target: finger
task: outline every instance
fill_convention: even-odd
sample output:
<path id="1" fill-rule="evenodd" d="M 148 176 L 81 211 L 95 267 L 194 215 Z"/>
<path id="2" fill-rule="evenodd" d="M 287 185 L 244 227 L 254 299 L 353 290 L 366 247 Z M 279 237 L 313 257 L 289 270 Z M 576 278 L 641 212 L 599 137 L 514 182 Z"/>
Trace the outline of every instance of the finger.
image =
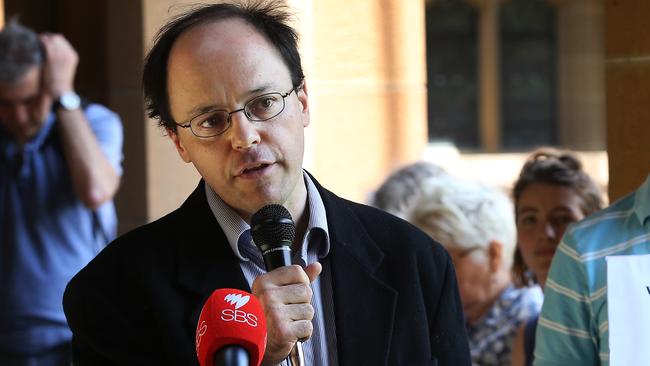
<path id="1" fill-rule="evenodd" d="M 42 34 L 38 36 L 40 40 L 43 45 L 48 58 L 55 58 L 57 59 L 62 57 L 69 58 L 76 58 L 76 54 L 73 47 L 63 35 L 59 34 Z"/>
<path id="2" fill-rule="evenodd" d="M 294 339 L 298 341 L 304 341 L 308 340 L 311 336 L 313 332 L 313 323 L 309 320 L 298 321 L 292 322 L 289 326 Z"/>
<path id="3" fill-rule="evenodd" d="M 322 266 L 319 262 L 316 262 L 312 263 L 304 269 L 305 272 L 309 279 L 310 283 L 314 281 L 322 271 Z"/>
<path id="4" fill-rule="evenodd" d="M 290 304 L 285 307 L 285 313 L 286 317 L 292 321 L 299 321 L 306 320 L 310 321 L 313 319 L 315 312 L 313 306 L 310 304 Z"/>
<path id="5" fill-rule="evenodd" d="M 313 332 L 313 326 L 311 321 L 305 320 L 301 320 L 301 321 L 278 323 L 273 326 L 267 322 L 268 330 L 267 351 L 274 351 L 276 353 L 284 355 L 280 358 L 284 358 L 294 346 L 297 341 L 304 341 L 310 338 Z"/>
<path id="6" fill-rule="evenodd" d="M 268 289 L 268 288 L 284 286 L 291 284 L 302 283 L 309 284 L 309 278 L 303 269 L 297 265 L 288 266 L 280 267 L 270 272 L 260 275 L 254 282 L 254 286 L 258 279 L 261 279 L 258 285 L 263 285 L 263 289 Z"/>
<path id="7" fill-rule="evenodd" d="M 295 284 L 278 287 L 274 287 L 262 290 L 263 291 L 253 291 L 254 295 L 259 298 L 260 301 L 268 307 L 280 307 L 289 304 L 310 304 L 313 293 L 311 287 L 307 284 L 301 283 L 299 284 Z"/>
<path id="8" fill-rule="evenodd" d="M 49 55 L 52 42 L 52 38 L 51 35 L 47 34 L 41 34 L 40 36 L 39 34 L 39 39 L 47 55 L 48 53 Z"/>
<path id="9" fill-rule="evenodd" d="M 267 320 L 270 324 L 279 324 L 290 323 L 296 321 L 301 321 L 306 320 L 310 321 L 313 319 L 315 312 L 313 306 L 310 304 L 291 304 L 273 308 L 266 314 Z"/>

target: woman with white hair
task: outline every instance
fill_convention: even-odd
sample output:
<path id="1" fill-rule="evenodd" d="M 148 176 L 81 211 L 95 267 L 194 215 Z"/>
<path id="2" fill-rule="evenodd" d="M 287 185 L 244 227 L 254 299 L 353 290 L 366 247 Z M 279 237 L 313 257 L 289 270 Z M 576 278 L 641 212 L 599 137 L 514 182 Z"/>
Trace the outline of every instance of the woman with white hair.
<path id="1" fill-rule="evenodd" d="M 513 254 L 516 247 L 516 231 L 512 204 L 506 195 L 500 191 L 445 175 L 424 178 L 419 182 L 418 197 L 412 200 L 409 209 L 398 214 L 424 231 L 443 245 L 448 251 L 455 265 L 463 307 L 465 312 L 473 365 L 509 365 L 513 340 L 520 324 L 540 310 L 542 297 L 540 289 L 517 289 L 512 285 L 511 270 Z"/>

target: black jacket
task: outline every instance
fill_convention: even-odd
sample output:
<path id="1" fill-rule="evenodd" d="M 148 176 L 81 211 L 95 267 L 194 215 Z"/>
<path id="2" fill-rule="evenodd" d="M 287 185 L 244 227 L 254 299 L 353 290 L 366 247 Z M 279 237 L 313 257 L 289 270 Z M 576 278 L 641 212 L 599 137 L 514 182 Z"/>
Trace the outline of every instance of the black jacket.
<path id="1" fill-rule="evenodd" d="M 65 313 L 73 333 L 73 358 L 75 366 L 128 365 L 198 365 L 194 345 L 196 325 L 203 301 L 217 288 L 235 288 L 251 291 L 224 234 L 208 207 L 202 182 L 180 208 L 160 219 L 130 232 L 111 243 L 69 283 L 64 298 Z M 449 257 L 440 245 L 406 222 L 378 210 L 339 198 L 316 183 L 326 209 L 331 245 L 329 257 L 332 273 L 337 348 L 340 366 L 375 365 L 470 365 L 468 345 L 454 271 Z"/>

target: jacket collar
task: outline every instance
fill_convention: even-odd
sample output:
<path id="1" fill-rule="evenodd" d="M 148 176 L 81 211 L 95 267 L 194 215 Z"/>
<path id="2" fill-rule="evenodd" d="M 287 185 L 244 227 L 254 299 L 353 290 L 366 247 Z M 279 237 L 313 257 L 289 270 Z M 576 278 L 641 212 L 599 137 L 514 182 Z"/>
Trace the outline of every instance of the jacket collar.
<path id="1" fill-rule="evenodd" d="M 384 254 L 365 231 L 365 227 L 343 199 L 324 189 L 314 178 L 310 176 L 323 199 L 330 233 L 330 254 L 327 258 L 331 263 L 337 345 L 339 364 L 362 364 L 385 365 L 387 361 L 397 300 L 397 292 L 379 279 L 377 273 L 384 259 Z M 210 210 L 206 199 L 203 179 L 198 186 L 177 212 L 180 224 L 179 265 L 177 280 L 181 286 L 200 295 L 203 300 L 197 307 L 189 320 L 195 327 L 203 302 L 216 288 L 235 288 L 250 292 L 250 288 L 242 272 L 237 258 L 227 243 L 227 239 Z"/>
<path id="2" fill-rule="evenodd" d="M 179 263 L 177 279 L 182 286 L 201 295 L 205 299 L 217 288 L 235 288 L 246 291 L 251 290 L 240 268 L 238 260 L 230 248 L 224 233 L 211 212 L 206 199 L 203 179 L 198 186 L 177 212 L 179 217 L 178 221 L 181 228 L 179 238 L 180 243 L 178 247 Z"/>

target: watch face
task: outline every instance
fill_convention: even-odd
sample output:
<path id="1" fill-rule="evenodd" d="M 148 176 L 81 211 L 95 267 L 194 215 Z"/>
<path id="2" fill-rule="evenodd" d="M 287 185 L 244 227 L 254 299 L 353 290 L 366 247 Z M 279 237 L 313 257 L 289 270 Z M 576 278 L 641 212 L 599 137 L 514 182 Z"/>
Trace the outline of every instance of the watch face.
<path id="1" fill-rule="evenodd" d="M 62 107 L 67 110 L 74 110 L 79 108 L 80 106 L 80 98 L 76 93 L 72 92 L 69 92 L 64 94 L 59 98 L 59 102 Z"/>

